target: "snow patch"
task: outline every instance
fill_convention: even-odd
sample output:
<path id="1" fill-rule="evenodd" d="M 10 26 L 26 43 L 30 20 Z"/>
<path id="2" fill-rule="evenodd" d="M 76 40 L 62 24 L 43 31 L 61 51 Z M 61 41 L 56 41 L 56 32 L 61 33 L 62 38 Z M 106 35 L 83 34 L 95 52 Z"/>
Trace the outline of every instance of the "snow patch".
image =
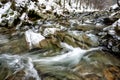
<path id="1" fill-rule="evenodd" d="M 0 9 L 0 24 L 2 20 L 2 18 L 1 18 L 4 13 L 8 11 L 6 10 L 9 10 L 11 5 L 11 2 L 6 3 L 4 6 L 3 5 Z"/>
<path id="2" fill-rule="evenodd" d="M 110 8 L 114 10 L 115 9 L 119 7 L 117 6 L 119 5 L 115 4 L 114 5 L 110 7 Z"/>
<path id="3" fill-rule="evenodd" d="M 26 41 L 27 41 L 29 45 L 29 49 L 31 49 L 35 47 L 39 47 L 39 42 L 44 39 L 46 38 L 39 33 L 36 33 L 34 32 L 30 29 L 26 31 L 25 33 Z"/>
<path id="4" fill-rule="evenodd" d="M 54 34 L 55 32 L 61 30 L 57 28 L 45 28 L 44 32 L 43 33 L 44 36 L 46 36 L 50 34 Z"/>

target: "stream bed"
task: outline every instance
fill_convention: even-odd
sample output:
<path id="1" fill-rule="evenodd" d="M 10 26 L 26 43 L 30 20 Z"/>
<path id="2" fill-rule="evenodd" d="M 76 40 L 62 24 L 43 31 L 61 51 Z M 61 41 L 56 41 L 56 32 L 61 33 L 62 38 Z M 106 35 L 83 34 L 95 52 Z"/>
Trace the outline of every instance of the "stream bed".
<path id="1" fill-rule="evenodd" d="M 20 2 L 16 0 L 11 2 L 11 1 L 0 1 L 1 8 L 0 6 L 1 13 L 0 11 L 0 80 L 119 80 L 120 78 L 120 14 L 120 10 L 119 6 L 113 8 L 113 7 L 107 10 L 99 11 L 97 8 L 90 12 L 85 11 L 81 12 L 76 12 L 70 13 L 69 10 L 59 12 L 60 6 L 57 2 L 50 4 L 45 8 L 46 5 L 48 5 L 47 1 L 44 2 L 28 0 L 20 0 Z M 56 10 L 51 10 L 55 8 L 57 6 Z"/>

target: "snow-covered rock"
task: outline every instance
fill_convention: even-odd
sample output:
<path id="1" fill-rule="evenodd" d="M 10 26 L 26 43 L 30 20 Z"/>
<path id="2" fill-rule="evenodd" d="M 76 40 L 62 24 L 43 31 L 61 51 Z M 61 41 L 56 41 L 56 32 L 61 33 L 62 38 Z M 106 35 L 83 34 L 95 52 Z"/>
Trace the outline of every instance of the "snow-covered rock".
<path id="1" fill-rule="evenodd" d="M 43 35 L 46 36 L 50 34 L 54 34 L 56 31 L 60 31 L 60 29 L 56 28 L 46 28 L 44 31 Z"/>
<path id="2" fill-rule="evenodd" d="M 119 6 L 116 4 L 110 7 L 113 9 L 115 9 Z"/>
<path id="3" fill-rule="evenodd" d="M 44 39 L 46 38 L 39 33 L 36 33 L 34 32 L 30 29 L 26 31 L 25 34 L 26 40 L 29 46 L 29 49 L 31 49 L 35 47 L 39 47 L 39 42 Z"/>
<path id="4" fill-rule="evenodd" d="M 111 11 L 115 11 L 120 10 L 120 9 L 118 5 L 119 4 L 115 4 L 111 6 L 110 9 Z"/>
<path id="5" fill-rule="evenodd" d="M 5 4 L 0 8 L 0 24 L 2 20 L 2 15 L 7 12 L 8 8 L 9 9 L 11 5 L 11 3 L 9 2 Z"/>
<path id="6" fill-rule="evenodd" d="M 112 25 L 113 27 L 118 26 L 120 26 L 120 19 L 118 20 L 114 23 Z"/>

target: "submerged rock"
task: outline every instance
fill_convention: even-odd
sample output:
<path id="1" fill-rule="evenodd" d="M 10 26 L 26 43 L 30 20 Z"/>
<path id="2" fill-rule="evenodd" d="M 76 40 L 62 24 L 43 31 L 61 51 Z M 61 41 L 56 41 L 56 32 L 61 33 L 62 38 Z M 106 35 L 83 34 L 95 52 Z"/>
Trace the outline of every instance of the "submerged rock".
<path id="1" fill-rule="evenodd" d="M 99 80 L 103 79 L 99 76 L 95 74 L 88 74 L 83 77 L 85 77 L 84 80 Z"/>
<path id="2" fill-rule="evenodd" d="M 109 65 L 109 66 L 105 68 L 103 72 L 104 72 L 104 77 L 105 75 L 106 80 L 119 80 L 120 78 L 120 67 L 118 66 Z"/>
<path id="3" fill-rule="evenodd" d="M 0 45 L 2 45 L 8 42 L 9 42 L 9 40 L 7 36 L 5 35 L 0 35 Z"/>
<path id="4" fill-rule="evenodd" d="M 14 39 L 9 39 L 9 41 L 5 42 L 5 44 L 0 46 L 0 52 L 1 54 L 6 53 L 19 54 L 21 54 L 28 51 L 29 49 L 26 42 L 24 37 L 20 37 L 22 38 Z M 5 40 L 4 39 L 4 41 L 5 41 Z"/>

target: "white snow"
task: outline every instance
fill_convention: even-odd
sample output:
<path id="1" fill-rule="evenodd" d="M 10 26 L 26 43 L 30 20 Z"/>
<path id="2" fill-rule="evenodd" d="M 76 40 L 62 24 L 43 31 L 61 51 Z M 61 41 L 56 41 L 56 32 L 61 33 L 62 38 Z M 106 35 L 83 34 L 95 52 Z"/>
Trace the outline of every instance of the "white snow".
<path id="1" fill-rule="evenodd" d="M 16 4 L 14 5 L 21 7 L 19 6 L 25 7 L 25 6 L 28 2 L 30 0 L 15 0 Z"/>
<path id="2" fill-rule="evenodd" d="M 112 8 L 113 10 L 117 8 L 118 6 L 119 5 L 115 4 L 109 8 Z"/>
<path id="3" fill-rule="evenodd" d="M 3 14 L 4 13 L 10 8 L 11 4 L 9 1 L 8 3 L 7 3 L 3 6 L 2 7 L 1 9 L 0 7 L 0 14 Z"/>
<path id="4" fill-rule="evenodd" d="M 29 12 L 29 10 L 33 10 L 38 12 L 39 11 L 38 7 L 35 3 L 35 2 L 30 1 L 29 5 L 27 6 L 28 10 Z"/>
<path id="5" fill-rule="evenodd" d="M 118 26 L 120 27 L 120 19 L 118 20 L 114 23 L 112 25 L 113 27 Z"/>
<path id="6" fill-rule="evenodd" d="M 53 12 L 56 12 L 58 14 L 62 14 L 63 10 L 64 12 L 64 7 L 66 11 L 67 9 L 69 12 L 73 12 L 73 11 L 77 12 L 90 11 L 98 11 L 98 9 L 94 9 L 94 7 L 91 3 L 92 6 L 91 7 L 88 5 L 84 3 L 80 5 L 81 4 L 77 4 L 77 1 L 72 0 L 71 3 L 71 5 L 69 5 L 68 1 L 65 1 L 65 7 L 64 4 L 64 0 L 61 0 L 61 5 L 59 4 L 56 4 L 56 1 L 58 3 L 59 0 L 49 0 L 47 1 L 43 0 L 39 0 L 39 4 L 44 4 L 46 7 L 45 11 L 46 10 L 51 10 L 52 5 L 54 8 Z"/>
<path id="7" fill-rule="evenodd" d="M 64 0 L 61 0 L 61 5 L 59 4 L 58 3 L 59 0 L 38 0 L 38 1 L 36 4 L 35 1 L 25 0 L 15 0 L 15 4 L 16 2 L 15 6 L 16 8 L 21 9 L 20 6 L 25 7 L 27 4 L 27 11 L 32 10 L 33 10 L 38 13 L 42 13 L 40 12 L 44 13 L 49 10 L 53 12 L 54 14 L 55 12 L 59 15 L 63 15 L 64 10 L 67 10 L 69 12 L 75 12 L 90 11 L 94 11 L 98 10 L 93 8 L 95 7 L 92 5 L 91 7 L 88 5 L 87 5 L 84 3 L 80 5 L 81 4 L 77 4 L 77 1 L 71 0 L 71 5 L 69 5 L 68 1 L 65 1 L 65 7 L 64 4 Z M 5 4 L 0 3 L 3 5 L 0 9 L 0 23 L 2 20 L 1 18 L 2 14 L 3 14 L 9 9 L 12 3 L 10 2 L 9 2 Z M 44 9 L 40 9 L 40 7 L 42 4 L 46 6 L 46 8 Z M 21 19 L 24 19 L 25 15 L 24 13 L 22 17 L 21 15 Z"/>
<path id="8" fill-rule="evenodd" d="M 2 18 L 1 17 L 3 13 L 4 15 L 5 11 L 6 13 L 9 8 L 10 8 L 11 4 L 9 1 L 8 3 L 7 3 L 3 6 L 0 8 L 0 24 L 2 20 Z"/>
<path id="9" fill-rule="evenodd" d="M 27 41 L 29 45 L 29 49 L 32 49 L 35 45 L 35 47 L 39 47 L 39 42 L 44 39 L 46 38 L 39 33 L 36 33 L 34 32 L 30 29 L 25 32 L 26 41 Z"/>
<path id="10" fill-rule="evenodd" d="M 43 33 L 44 36 L 46 36 L 50 34 L 54 34 L 55 32 L 61 30 L 57 28 L 45 28 L 44 32 Z"/>
<path id="11" fill-rule="evenodd" d="M 25 13 L 23 13 L 20 18 L 22 21 L 27 19 L 27 14 Z"/>

